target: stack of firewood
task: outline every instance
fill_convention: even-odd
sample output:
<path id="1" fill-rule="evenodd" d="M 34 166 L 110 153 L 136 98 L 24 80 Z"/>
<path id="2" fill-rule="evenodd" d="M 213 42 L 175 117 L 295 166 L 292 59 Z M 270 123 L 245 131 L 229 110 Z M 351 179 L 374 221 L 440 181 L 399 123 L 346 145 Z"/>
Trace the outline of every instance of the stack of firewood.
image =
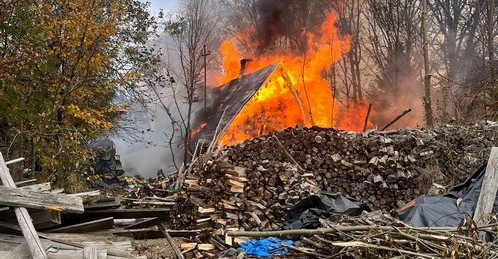
<path id="1" fill-rule="evenodd" d="M 270 135 L 245 141 L 239 144 L 228 147 L 204 163 L 193 166 L 185 181 L 183 196 L 197 208 L 197 214 L 191 216 L 196 222 L 191 227 L 213 226 L 218 229 L 275 230 L 284 219 L 288 209 L 301 199 L 320 190 L 344 193 L 377 209 L 389 211 L 426 192 L 433 182 L 447 185 L 462 181 L 481 165 L 489 154 L 490 148 L 498 142 L 498 127 L 496 123 L 484 122 L 471 127 L 442 126 L 431 130 L 398 130 L 386 132 L 371 131 L 364 133 L 355 133 L 315 127 L 311 128 L 292 128 Z"/>

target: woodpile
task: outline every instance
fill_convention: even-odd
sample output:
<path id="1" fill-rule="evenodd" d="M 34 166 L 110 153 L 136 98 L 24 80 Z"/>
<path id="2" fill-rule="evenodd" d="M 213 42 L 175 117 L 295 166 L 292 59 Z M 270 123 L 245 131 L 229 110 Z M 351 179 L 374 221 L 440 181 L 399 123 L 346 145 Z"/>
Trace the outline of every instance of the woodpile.
<path id="1" fill-rule="evenodd" d="M 486 159 L 492 146 L 496 145 L 498 137 L 498 124 L 490 122 L 483 122 L 470 127 L 443 126 L 430 130 L 397 130 L 384 132 L 374 131 L 363 133 L 355 133 L 315 127 L 311 128 L 290 128 L 274 134 L 249 140 L 226 148 L 205 162 L 194 165 L 184 181 L 182 208 L 177 207 L 178 216 L 174 221 L 176 227 L 183 228 L 188 227 L 192 228 L 213 227 L 217 229 L 276 230 L 285 218 L 288 209 L 298 201 L 320 190 L 344 193 L 377 209 L 388 211 L 395 209 L 412 199 L 425 193 L 434 182 L 445 185 L 450 185 L 463 180 L 479 167 Z M 193 208 L 197 213 L 190 213 Z"/>

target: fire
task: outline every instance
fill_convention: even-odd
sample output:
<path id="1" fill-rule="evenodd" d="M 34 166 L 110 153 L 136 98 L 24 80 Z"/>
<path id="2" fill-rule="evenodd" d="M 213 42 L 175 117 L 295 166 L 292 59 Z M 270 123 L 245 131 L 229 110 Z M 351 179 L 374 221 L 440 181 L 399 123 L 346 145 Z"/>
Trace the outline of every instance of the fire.
<path id="1" fill-rule="evenodd" d="M 246 67 L 245 74 L 251 73 L 275 63 L 280 62 L 280 64 L 256 94 L 243 108 L 230 125 L 221 138 L 220 144 L 228 145 L 262 135 L 298 125 L 309 126 L 332 127 L 358 131 L 362 129 L 367 108 L 363 105 L 357 105 L 346 110 L 333 101 L 334 96 L 330 86 L 329 80 L 332 65 L 339 60 L 342 54 L 349 52 L 350 40 L 346 37 L 340 37 L 335 25 L 336 17 L 329 13 L 318 32 L 314 33 L 307 32 L 302 35 L 308 41 L 308 48 L 305 54 L 300 55 L 288 52 L 283 52 L 268 54 L 252 58 Z M 220 51 L 223 56 L 224 73 L 223 84 L 239 76 L 241 54 L 234 39 L 230 39 L 221 44 Z M 248 47 L 256 49 L 257 44 L 249 39 L 248 32 L 240 33 L 238 38 L 243 40 Z"/>
<path id="2" fill-rule="evenodd" d="M 204 122 L 202 123 L 196 128 L 192 130 L 190 134 L 191 138 L 193 138 L 208 124 Z"/>

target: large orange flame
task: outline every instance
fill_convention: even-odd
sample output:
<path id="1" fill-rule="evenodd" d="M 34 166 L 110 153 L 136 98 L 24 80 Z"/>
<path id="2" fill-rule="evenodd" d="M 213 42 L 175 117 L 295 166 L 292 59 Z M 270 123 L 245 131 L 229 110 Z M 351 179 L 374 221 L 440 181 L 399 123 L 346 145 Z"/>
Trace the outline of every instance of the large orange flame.
<path id="1" fill-rule="evenodd" d="M 300 55 L 289 52 L 281 51 L 277 53 L 267 54 L 252 58 L 245 70 L 245 74 L 251 73 L 279 61 L 281 63 L 256 94 L 243 108 L 230 125 L 221 138 L 220 144 L 228 145 L 265 134 L 298 125 L 308 126 L 335 127 L 347 130 L 360 131 L 363 127 L 366 110 L 366 105 L 356 105 L 345 110 L 337 105 L 333 100 L 333 93 L 330 87 L 330 72 L 333 64 L 339 60 L 342 54 L 349 52 L 350 40 L 346 37 L 340 37 L 335 26 L 336 17 L 332 14 L 328 14 L 318 33 L 305 32 L 302 36 L 308 41 L 306 53 Z M 240 60 L 243 56 L 237 46 L 234 38 L 221 43 L 220 50 L 223 56 L 224 73 L 223 84 L 239 76 L 240 66 Z M 238 40 L 244 41 L 245 45 L 255 49 L 257 44 L 249 40 L 247 36 L 251 30 L 238 35 Z"/>

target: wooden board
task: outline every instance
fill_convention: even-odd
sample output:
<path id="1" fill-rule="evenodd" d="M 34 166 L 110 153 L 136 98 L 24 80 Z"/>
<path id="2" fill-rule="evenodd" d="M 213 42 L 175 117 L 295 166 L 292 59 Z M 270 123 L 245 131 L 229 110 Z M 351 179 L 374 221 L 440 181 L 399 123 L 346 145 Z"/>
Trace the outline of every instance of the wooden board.
<path id="1" fill-rule="evenodd" d="M 9 187 L 0 186 L 0 204 L 9 206 L 30 208 L 66 212 L 83 213 L 84 211 L 82 200 L 80 197 L 73 197 L 61 194 L 43 193 Z"/>
<path id="2" fill-rule="evenodd" d="M 34 227 L 32 220 L 26 209 L 22 207 L 18 208 L 14 208 L 14 209 L 18 222 L 28 246 L 32 256 L 35 259 L 46 259 L 47 255 Z M 16 186 L 5 163 L 2 153 L 0 151 L 0 178 L 3 184 L 9 187 L 2 187 L 11 189 L 16 188 Z"/>
<path id="3" fill-rule="evenodd" d="M 122 204 L 118 201 L 110 201 L 106 202 L 99 202 L 87 204 L 84 204 L 84 208 L 86 212 L 86 210 L 99 209 L 106 209 L 119 207 Z"/>
<path id="4" fill-rule="evenodd" d="M 93 210 L 85 211 L 85 213 L 80 215 L 72 214 L 68 214 L 68 219 L 73 218 L 76 220 L 81 219 L 96 219 L 104 217 L 113 217 L 117 219 L 134 218 L 142 218 L 161 217 L 168 218 L 170 210 L 169 208 L 160 208 L 156 209 L 115 209 Z"/>
<path id="5" fill-rule="evenodd" d="M 154 226 L 162 222 L 167 220 L 167 218 L 161 217 L 157 217 L 149 219 L 148 219 L 132 224 L 128 226 L 124 227 L 124 229 L 135 229 L 146 228 L 152 226 Z"/>
<path id="6" fill-rule="evenodd" d="M 498 189 L 498 147 L 493 147 L 490 154 L 487 165 L 483 180 L 481 189 L 473 218 L 477 226 L 481 226 L 485 225 L 489 222 L 490 216 L 492 212 Z"/>
<path id="7" fill-rule="evenodd" d="M 44 231 L 44 232 L 49 233 L 83 233 L 101 230 L 102 229 L 108 229 L 113 227 L 113 218 L 111 217 L 107 217 L 109 218 L 105 218 L 88 222 L 73 225 L 65 226 L 57 228 Z"/>
<path id="8" fill-rule="evenodd" d="M 56 226 L 61 224 L 61 213 L 56 211 L 37 210 L 33 209 L 28 209 L 28 212 L 33 220 L 34 227 L 38 230 Z M 17 225 L 17 221 L 13 210 L 4 213 L 0 213 L 0 218 L 9 223 Z"/>
<path id="9" fill-rule="evenodd" d="M 48 191 L 51 189 L 51 183 L 49 182 L 44 182 L 46 183 L 35 184 L 22 187 L 19 187 L 19 189 L 21 189 L 26 190 L 39 192 Z"/>

